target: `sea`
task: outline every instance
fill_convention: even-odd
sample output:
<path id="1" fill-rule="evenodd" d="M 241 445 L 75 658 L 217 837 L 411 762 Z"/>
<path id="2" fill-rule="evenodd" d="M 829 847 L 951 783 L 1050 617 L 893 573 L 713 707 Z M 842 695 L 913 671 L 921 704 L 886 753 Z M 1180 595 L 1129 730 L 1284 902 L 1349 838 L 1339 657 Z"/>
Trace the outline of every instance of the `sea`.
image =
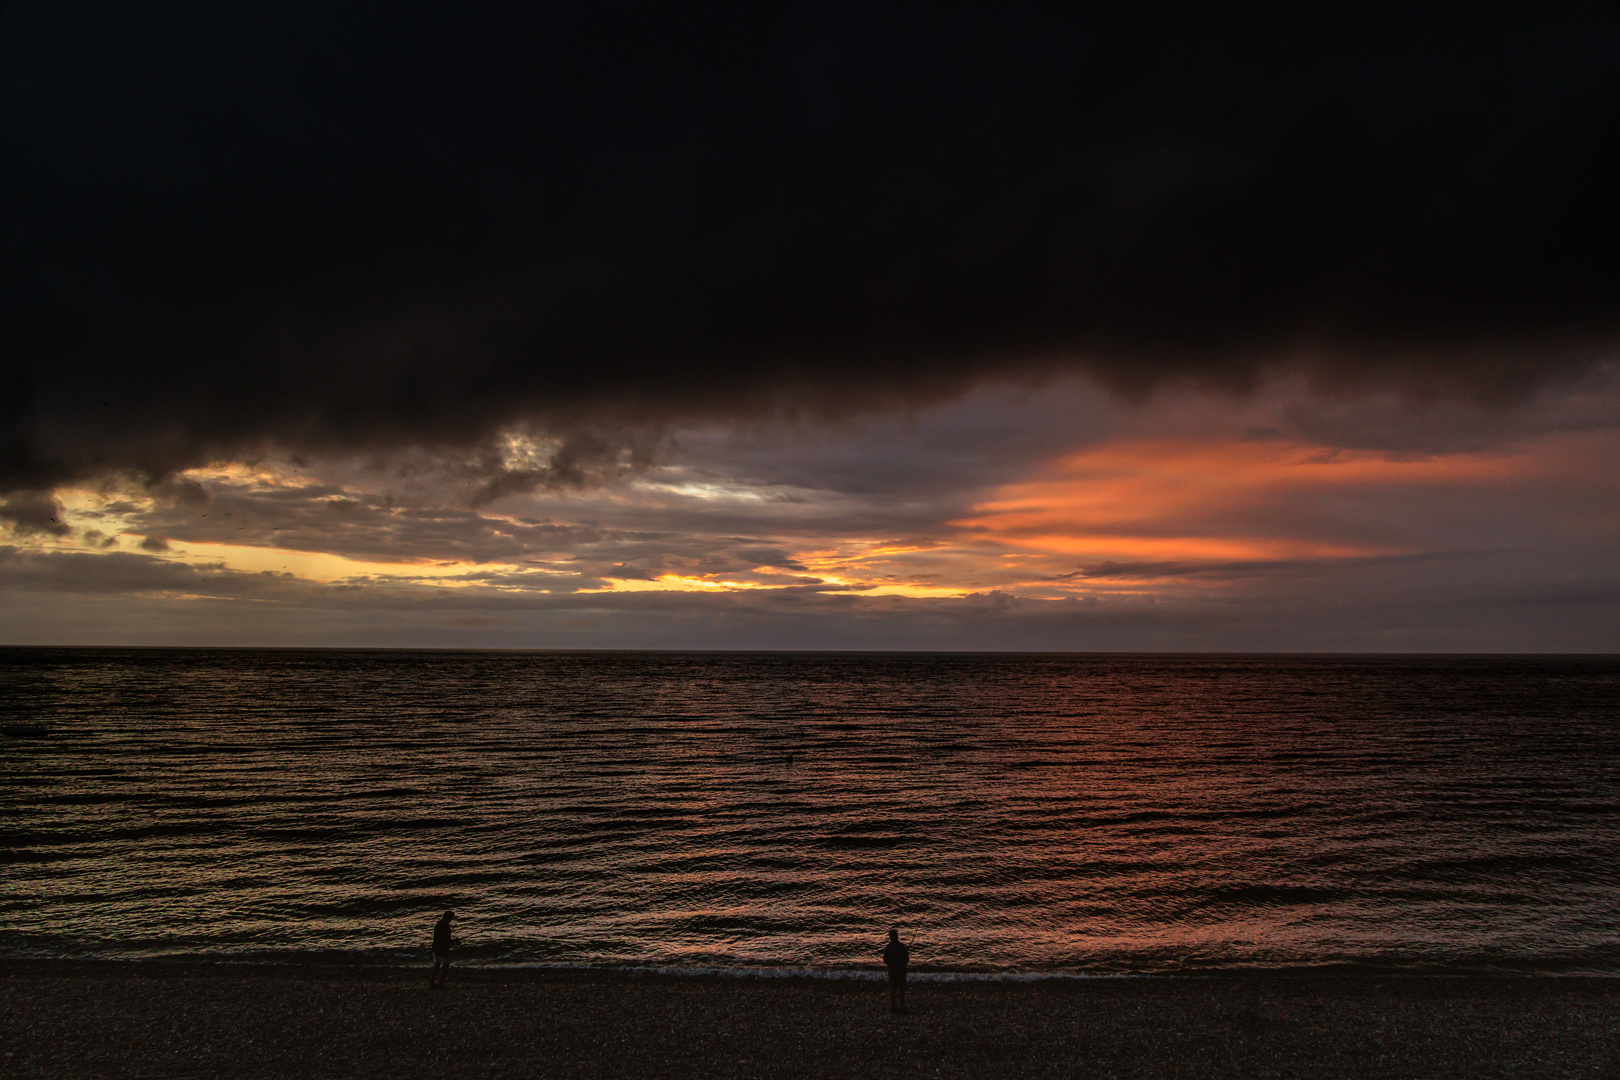
<path id="1" fill-rule="evenodd" d="M 1293 970 L 1620 975 L 1620 657 L 170 650 L 0 649 L 0 956 L 422 965 L 440 912 L 455 910 L 456 963 L 868 977 L 891 925 L 898 928 L 921 978 L 1033 978 Z"/>

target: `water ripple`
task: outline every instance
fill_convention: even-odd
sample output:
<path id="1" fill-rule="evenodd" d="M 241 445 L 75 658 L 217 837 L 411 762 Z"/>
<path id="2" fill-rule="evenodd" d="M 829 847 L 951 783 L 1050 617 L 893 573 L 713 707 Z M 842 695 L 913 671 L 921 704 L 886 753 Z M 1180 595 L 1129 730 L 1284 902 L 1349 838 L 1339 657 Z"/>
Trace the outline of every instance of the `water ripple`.
<path id="1" fill-rule="evenodd" d="M 1362 658 L 302 652 L 176 650 L 0 650 L 0 718 L 49 726 L 49 734 L 0 744 L 0 952 L 72 955 L 415 956 L 438 909 L 457 907 L 464 955 L 493 962 L 818 967 L 871 964 L 887 923 L 904 925 L 920 965 L 950 970 L 1177 971 L 1227 967 L 1338 965 L 1620 971 L 1620 662 L 1606 658 Z"/>

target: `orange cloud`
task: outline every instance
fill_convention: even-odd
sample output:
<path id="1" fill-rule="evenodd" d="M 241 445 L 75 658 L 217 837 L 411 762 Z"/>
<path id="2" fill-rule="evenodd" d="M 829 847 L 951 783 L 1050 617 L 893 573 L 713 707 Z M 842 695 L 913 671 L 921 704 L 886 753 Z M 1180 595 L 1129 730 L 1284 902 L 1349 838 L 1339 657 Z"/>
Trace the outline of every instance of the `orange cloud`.
<path id="1" fill-rule="evenodd" d="M 1330 558 L 1400 553 L 1412 548 L 1394 536 L 1379 541 L 1353 535 L 1331 536 L 1335 519 L 1321 507 L 1339 507 L 1339 520 L 1354 517 L 1359 509 L 1426 489 L 1489 488 L 1565 473 L 1577 463 L 1589 468 L 1593 453 L 1586 436 L 1556 436 L 1506 452 L 1403 457 L 1383 453 L 1331 450 L 1298 441 L 1215 439 L 1121 441 L 1060 457 L 1035 477 L 1003 487 L 953 525 L 987 543 L 1023 552 L 1098 559 L 1203 561 Z"/>

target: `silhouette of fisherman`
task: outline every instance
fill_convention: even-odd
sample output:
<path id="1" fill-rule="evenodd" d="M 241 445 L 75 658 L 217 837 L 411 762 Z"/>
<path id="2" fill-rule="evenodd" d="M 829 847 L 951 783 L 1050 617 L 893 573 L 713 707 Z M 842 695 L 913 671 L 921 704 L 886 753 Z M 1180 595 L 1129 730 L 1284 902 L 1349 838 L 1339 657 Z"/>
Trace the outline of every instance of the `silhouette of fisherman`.
<path id="1" fill-rule="evenodd" d="M 430 981 L 430 988 L 444 985 L 447 979 L 451 944 L 451 925 L 454 911 L 446 910 L 434 927 L 432 950 L 434 958 L 434 966 Z"/>
<path id="2" fill-rule="evenodd" d="M 900 941 L 897 928 L 890 927 L 889 932 L 889 940 L 882 952 L 882 956 L 888 971 L 890 1010 L 892 1014 L 906 1015 L 905 994 L 906 973 L 909 960 L 909 949 Z"/>

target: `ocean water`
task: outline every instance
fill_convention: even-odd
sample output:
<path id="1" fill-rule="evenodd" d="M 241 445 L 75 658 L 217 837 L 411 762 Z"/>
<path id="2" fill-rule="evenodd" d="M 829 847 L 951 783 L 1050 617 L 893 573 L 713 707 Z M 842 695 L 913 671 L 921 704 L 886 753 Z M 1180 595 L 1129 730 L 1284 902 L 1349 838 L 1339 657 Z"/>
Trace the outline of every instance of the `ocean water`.
<path id="1" fill-rule="evenodd" d="M 12 649 L 0 652 L 0 955 L 422 962 L 436 914 L 456 908 L 459 959 L 484 964 L 590 964 L 851 971 L 875 964 L 888 924 L 900 925 L 921 971 L 1091 973 L 1338 967 L 1444 971 L 1620 972 L 1620 658 L 531 653 Z"/>

